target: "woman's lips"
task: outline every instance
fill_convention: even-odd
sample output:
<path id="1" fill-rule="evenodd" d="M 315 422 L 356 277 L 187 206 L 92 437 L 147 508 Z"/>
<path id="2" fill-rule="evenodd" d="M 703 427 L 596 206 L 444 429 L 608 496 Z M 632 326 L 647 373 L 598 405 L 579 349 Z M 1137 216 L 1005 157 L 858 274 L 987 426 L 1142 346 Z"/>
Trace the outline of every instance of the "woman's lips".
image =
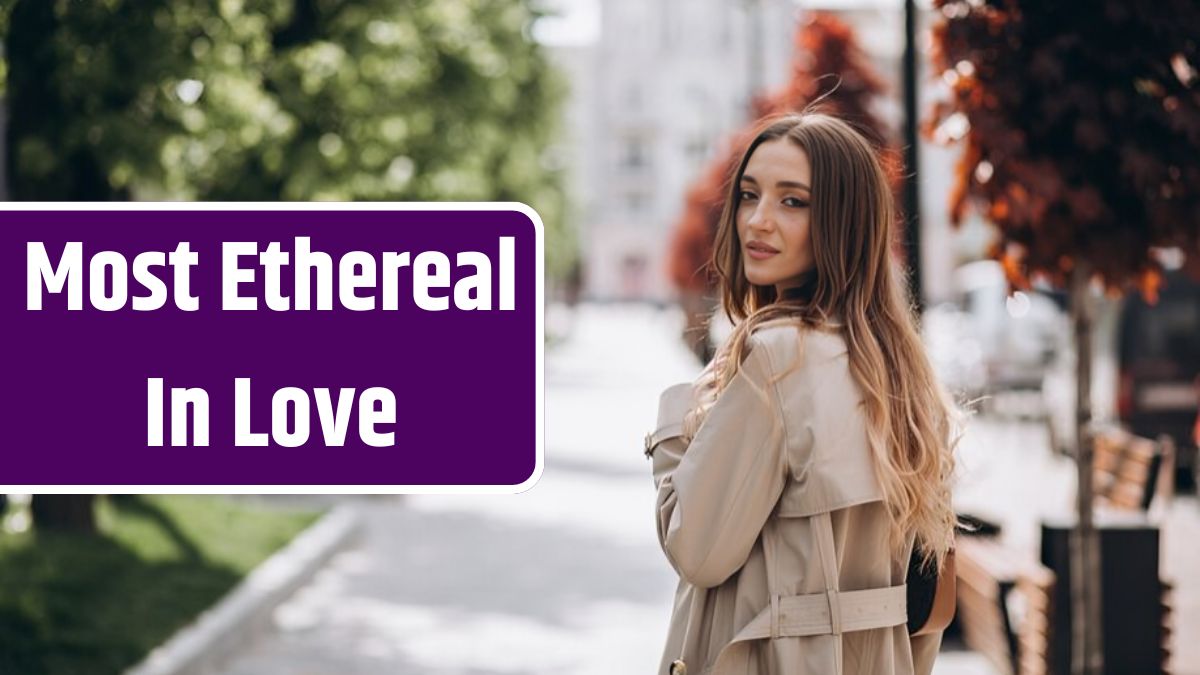
<path id="1" fill-rule="evenodd" d="M 746 246 L 745 248 L 747 255 L 756 260 L 764 260 L 777 254 L 778 251 L 758 246 Z"/>

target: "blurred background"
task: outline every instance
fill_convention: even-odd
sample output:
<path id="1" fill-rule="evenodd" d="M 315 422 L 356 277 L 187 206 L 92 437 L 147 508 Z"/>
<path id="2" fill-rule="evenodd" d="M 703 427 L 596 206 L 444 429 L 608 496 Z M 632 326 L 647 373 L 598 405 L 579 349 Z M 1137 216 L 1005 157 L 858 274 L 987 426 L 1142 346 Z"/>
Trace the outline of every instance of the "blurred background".
<path id="1" fill-rule="evenodd" d="M 1069 673 L 1086 639 L 1111 673 L 1200 673 L 1200 610 L 1200 507 L 1196 495 L 1200 352 L 1200 45 L 1200 9 L 1183 0 L 1136 7 L 1112 0 L 1083 11 L 1076 3 L 868 0 L 0 0 L 0 198 L 7 200 L 511 200 L 533 205 L 547 225 L 546 471 L 524 495 L 373 497 L 6 496 L 0 535 L 0 673 L 117 673 L 133 667 L 325 514 L 352 512 L 355 532 L 227 639 L 205 645 L 205 659 L 163 673 L 643 673 L 655 669 L 676 582 L 654 539 L 652 481 L 641 447 L 663 387 L 694 378 L 731 327 L 716 310 L 714 281 L 704 269 L 731 164 L 755 119 L 816 102 L 858 125 L 880 148 L 905 215 L 895 254 L 906 263 L 930 358 L 971 417 L 959 450 L 956 507 L 976 528 L 959 539 L 959 617 L 947 634 L 936 674 Z M 1100 544 L 1095 577 L 1101 610 L 1090 638 L 1074 631 L 1069 540 L 1078 523 L 1079 476 L 1086 476 Z M 1079 453 L 1078 419 L 1085 419 L 1095 452 Z"/>

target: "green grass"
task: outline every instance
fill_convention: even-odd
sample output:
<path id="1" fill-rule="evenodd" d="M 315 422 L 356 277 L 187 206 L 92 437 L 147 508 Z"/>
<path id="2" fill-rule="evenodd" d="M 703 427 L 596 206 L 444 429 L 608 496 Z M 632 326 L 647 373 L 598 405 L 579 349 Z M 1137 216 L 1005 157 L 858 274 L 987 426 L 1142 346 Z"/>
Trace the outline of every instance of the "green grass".
<path id="1" fill-rule="evenodd" d="M 152 649 L 230 590 L 251 569 L 289 541 L 320 515 L 315 512 L 284 511 L 216 496 L 150 495 L 98 499 L 97 514 L 101 535 L 94 537 L 57 533 L 0 534 L 0 674 L 43 675 L 115 675 L 142 659 Z"/>

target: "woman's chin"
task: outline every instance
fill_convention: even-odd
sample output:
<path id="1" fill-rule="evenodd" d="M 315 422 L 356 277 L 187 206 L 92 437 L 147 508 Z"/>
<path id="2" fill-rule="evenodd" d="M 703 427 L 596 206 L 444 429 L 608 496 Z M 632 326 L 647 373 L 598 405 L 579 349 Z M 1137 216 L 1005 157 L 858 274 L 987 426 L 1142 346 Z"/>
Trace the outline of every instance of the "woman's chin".
<path id="1" fill-rule="evenodd" d="M 776 280 L 774 276 L 747 271 L 745 275 L 747 281 L 754 286 L 775 286 Z"/>

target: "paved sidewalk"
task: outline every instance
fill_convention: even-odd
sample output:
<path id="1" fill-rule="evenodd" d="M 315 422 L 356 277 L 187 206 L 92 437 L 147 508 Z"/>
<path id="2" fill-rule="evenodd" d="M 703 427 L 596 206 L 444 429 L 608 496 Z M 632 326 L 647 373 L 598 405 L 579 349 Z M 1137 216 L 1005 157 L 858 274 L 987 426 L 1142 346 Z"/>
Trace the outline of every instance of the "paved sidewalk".
<path id="1" fill-rule="evenodd" d="M 658 660 L 673 597 L 674 575 L 658 550 L 652 518 L 654 493 L 640 440 L 654 416 L 658 391 L 671 382 L 692 378 L 699 370 L 675 339 L 681 316 L 648 308 L 588 308 L 579 314 L 572 339 L 547 353 L 546 392 L 546 469 L 540 482 L 524 495 L 440 495 L 378 500 L 365 505 L 366 525 L 362 547 L 334 559 L 327 570 L 276 612 L 277 631 L 238 657 L 223 675 L 509 674 L 528 673 L 595 675 L 651 672 Z"/>
<path id="2" fill-rule="evenodd" d="M 276 630 L 236 657 L 222 675 L 510 674 L 599 675 L 650 673 L 654 669 L 665 633 L 676 579 L 657 546 L 652 516 L 654 495 L 639 440 L 653 422 L 658 392 L 667 385 L 694 377 L 699 369 L 676 338 L 683 318 L 677 313 L 641 307 L 591 306 L 579 310 L 570 340 L 547 352 L 546 406 L 547 465 L 542 480 L 526 494 L 510 496 L 444 495 L 364 500 L 366 525 L 361 547 L 341 555 L 275 614 Z M 1036 514 L 1070 506 L 1071 466 L 1047 452 L 1040 426 L 975 420 L 963 448 L 959 504 L 1002 516 L 1017 541 L 1036 533 Z M 1200 532 L 1176 538 L 1173 530 L 1165 545 L 1169 570 L 1183 583 L 1182 569 L 1199 569 Z M 994 675 L 981 657 L 968 651 L 942 655 L 934 671 L 939 675 Z M 1180 595 L 1197 597 L 1195 580 Z"/>

